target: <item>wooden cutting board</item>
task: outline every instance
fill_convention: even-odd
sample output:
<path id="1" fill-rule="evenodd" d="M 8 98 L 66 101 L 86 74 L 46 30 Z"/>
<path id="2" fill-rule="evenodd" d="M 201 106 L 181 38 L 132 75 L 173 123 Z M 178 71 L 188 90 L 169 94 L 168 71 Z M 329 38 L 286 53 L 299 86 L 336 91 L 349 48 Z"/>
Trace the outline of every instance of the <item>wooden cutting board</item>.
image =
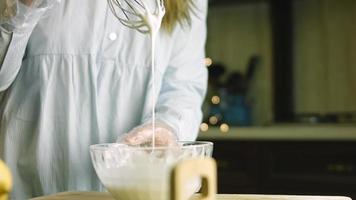
<path id="1" fill-rule="evenodd" d="M 228 194 L 218 194 L 216 200 L 351 200 L 351 198 L 338 196 L 304 196 L 298 195 L 294 196 L 288 195 L 248 195 Z M 30 199 L 33 200 L 84 200 L 82 199 L 89 200 L 115 200 L 109 193 L 99 192 L 66 192 L 60 193 L 55 195 Z M 199 200 L 199 195 L 195 195 L 191 200 Z"/>

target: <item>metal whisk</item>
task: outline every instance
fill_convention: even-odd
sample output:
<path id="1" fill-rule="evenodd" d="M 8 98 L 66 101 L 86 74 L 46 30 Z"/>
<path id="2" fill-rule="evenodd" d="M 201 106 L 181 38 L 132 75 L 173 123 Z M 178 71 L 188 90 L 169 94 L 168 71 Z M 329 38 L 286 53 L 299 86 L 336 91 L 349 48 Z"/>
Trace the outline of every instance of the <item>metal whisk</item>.
<path id="1" fill-rule="evenodd" d="M 130 28 L 135 29 L 142 33 L 152 33 L 153 29 L 159 30 L 160 25 L 163 17 L 165 13 L 165 9 L 163 0 L 107 0 L 110 8 L 115 17 L 125 26 Z M 147 3 L 151 3 L 151 1 L 154 5 L 150 7 Z M 159 22 L 159 24 L 156 23 Z"/>
<path id="2" fill-rule="evenodd" d="M 151 63 L 152 85 L 151 103 L 152 103 L 152 145 L 154 148 L 155 144 L 155 106 L 154 106 L 156 102 L 155 95 L 156 88 L 155 87 L 155 56 L 155 45 L 156 37 L 160 28 L 163 17 L 165 13 L 164 0 L 107 0 L 111 10 L 114 15 L 123 25 L 136 30 L 140 32 L 145 34 L 149 33 L 151 37 Z M 149 5 L 146 3 L 150 3 Z"/>

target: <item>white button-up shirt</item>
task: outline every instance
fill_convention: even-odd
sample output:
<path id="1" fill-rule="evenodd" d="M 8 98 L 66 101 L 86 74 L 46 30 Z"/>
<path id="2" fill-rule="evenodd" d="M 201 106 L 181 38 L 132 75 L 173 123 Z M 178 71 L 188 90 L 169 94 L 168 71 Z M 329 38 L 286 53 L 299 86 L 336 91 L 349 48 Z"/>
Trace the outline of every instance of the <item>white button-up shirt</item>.
<path id="1" fill-rule="evenodd" d="M 207 78 L 207 72 L 204 65 L 204 49 L 206 34 L 206 18 L 207 0 L 197 0 L 198 15 L 192 15 L 191 28 L 178 24 L 171 34 L 162 30 L 159 34 L 156 49 L 156 82 L 152 83 L 150 67 L 150 39 L 148 35 L 144 35 L 121 25 L 111 12 L 105 0 L 63 0 L 49 9 L 45 8 L 27 9 L 21 4 L 18 11 L 26 10 L 25 17 L 0 23 L 0 111 L 0 158 L 5 160 L 12 170 L 14 181 L 13 199 L 26 199 L 35 196 L 69 190 L 98 190 L 99 183 L 90 161 L 89 144 L 115 142 L 118 135 L 125 133 L 134 127 L 151 119 L 151 85 L 156 84 L 156 118 L 174 128 L 179 140 L 195 140 L 202 116 L 200 107 L 205 94 Z"/>

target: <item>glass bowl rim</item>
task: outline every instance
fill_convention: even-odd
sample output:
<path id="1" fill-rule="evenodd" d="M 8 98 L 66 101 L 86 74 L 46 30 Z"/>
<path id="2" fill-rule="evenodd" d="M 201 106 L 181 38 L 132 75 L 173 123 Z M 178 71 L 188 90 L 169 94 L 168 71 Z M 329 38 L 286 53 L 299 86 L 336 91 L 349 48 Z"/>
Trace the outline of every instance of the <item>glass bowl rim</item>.
<path id="1" fill-rule="evenodd" d="M 182 144 L 183 145 L 175 146 L 158 146 L 154 147 L 150 146 L 132 146 L 122 143 L 103 143 L 90 145 L 90 150 L 93 151 L 101 150 L 104 151 L 110 148 L 111 147 L 117 147 L 123 145 L 131 150 L 131 149 L 134 150 L 164 150 L 175 149 L 178 147 L 182 147 L 183 149 L 196 148 L 209 146 L 213 147 L 213 142 L 207 141 L 178 141 L 178 144 Z M 189 144 L 185 146 L 184 145 L 184 144 Z"/>

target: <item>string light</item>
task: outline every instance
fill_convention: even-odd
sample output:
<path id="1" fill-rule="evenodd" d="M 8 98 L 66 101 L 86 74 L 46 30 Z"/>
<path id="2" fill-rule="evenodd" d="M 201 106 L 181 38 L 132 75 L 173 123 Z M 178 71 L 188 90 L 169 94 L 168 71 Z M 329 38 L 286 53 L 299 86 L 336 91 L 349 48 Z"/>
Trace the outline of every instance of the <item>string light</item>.
<path id="1" fill-rule="evenodd" d="M 230 129 L 228 124 L 224 123 L 220 125 L 220 131 L 224 133 L 227 133 L 229 130 Z"/>
<path id="2" fill-rule="evenodd" d="M 208 131 L 209 127 L 209 125 L 207 123 L 203 123 L 200 125 L 200 129 L 203 133 L 204 132 Z"/>
<path id="3" fill-rule="evenodd" d="M 215 105 L 220 103 L 220 97 L 218 96 L 213 96 L 211 100 L 212 103 L 215 104 Z"/>
<path id="4" fill-rule="evenodd" d="M 205 63 L 206 67 L 207 67 L 211 66 L 213 62 L 211 58 L 207 57 L 206 59 L 205 57 Z"/>
<path id="5" fill-rule="evenodd" d="M 216 125 L 218 121 L 218 118 L 215 116 L 211 116 L 209 119 L 209 123 L 213 125 Z"/>

